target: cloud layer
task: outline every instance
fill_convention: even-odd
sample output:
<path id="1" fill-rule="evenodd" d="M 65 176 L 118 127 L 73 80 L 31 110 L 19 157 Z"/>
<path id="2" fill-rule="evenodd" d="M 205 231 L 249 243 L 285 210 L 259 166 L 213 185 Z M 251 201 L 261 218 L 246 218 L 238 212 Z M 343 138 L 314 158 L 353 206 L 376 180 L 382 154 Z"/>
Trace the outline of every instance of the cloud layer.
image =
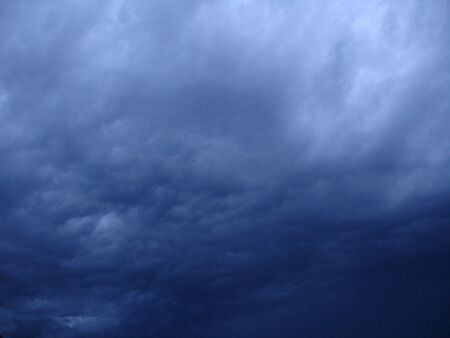
<path id="1" fill-rule="evenodd" d="M 449 336 L 450 158 L 450 49 L 450 4 L 446 1 L 266 1 L 49 1 L 20 1 L 0 2 L 0 332 L 7 337 L 237 337 L 416 337 L 439 338 Z"/>

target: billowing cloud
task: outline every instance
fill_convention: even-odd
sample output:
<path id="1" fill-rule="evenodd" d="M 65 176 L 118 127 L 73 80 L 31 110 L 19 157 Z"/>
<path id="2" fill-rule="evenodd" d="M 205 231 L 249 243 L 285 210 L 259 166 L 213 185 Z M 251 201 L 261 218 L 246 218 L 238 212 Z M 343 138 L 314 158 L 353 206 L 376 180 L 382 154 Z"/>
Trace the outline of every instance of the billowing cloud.
<path id="1" fill-rule="evenodd" d="M 447 1 L 257 1 L 50 1 L 0 1 L 0 332 L 6 337 L 262 337 L 448 337 L 450 217 L 450 57 L 450 7 Z"/>

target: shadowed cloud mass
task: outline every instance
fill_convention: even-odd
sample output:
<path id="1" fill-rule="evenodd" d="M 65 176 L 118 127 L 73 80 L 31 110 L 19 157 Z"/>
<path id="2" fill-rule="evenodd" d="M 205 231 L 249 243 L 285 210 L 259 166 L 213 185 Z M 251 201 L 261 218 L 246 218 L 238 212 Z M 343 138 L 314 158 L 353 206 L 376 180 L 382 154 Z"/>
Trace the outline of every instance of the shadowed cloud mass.
<path id="1" fill-rule="evenodd" d="M 260 0 L 200 1 L 28 1 L 0 1 L 0 332 L 7 338 L 135 337 L 238 338 L 379 337 L 442 338 L 450 336 L 450 50 L 450 4 L 447 0 L 291 1 Z"/>

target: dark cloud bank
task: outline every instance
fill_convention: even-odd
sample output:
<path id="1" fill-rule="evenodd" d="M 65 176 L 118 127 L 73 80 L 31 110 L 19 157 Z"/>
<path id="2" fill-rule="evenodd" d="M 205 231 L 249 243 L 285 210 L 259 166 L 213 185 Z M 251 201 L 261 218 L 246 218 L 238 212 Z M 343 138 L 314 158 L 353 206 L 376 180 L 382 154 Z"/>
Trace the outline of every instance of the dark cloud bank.
<path id="1" fill-rule="evenodd" d="M 450 4 L 447 0 L 419 1 L 119 1 L 54 1 L 0 1 L 0 332 L 6 337 L 161 337 L 214 338 L 407 337 L 442 338 L 450 336 L 450 52 Z"/>

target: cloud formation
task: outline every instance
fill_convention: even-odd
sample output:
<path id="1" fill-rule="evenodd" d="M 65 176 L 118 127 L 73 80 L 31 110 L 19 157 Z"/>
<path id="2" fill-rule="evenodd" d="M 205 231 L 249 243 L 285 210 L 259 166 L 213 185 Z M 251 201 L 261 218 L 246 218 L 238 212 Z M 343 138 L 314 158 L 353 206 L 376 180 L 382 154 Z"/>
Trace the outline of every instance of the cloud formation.
<path id="1" fill-rule="evenodd" d="M 449 336 L 450 158 L 450 51 L 450 5 L 446 0 L 422 1 L 222 1 L 20 1 L 0 2 L 0 332 L 6 337 L 238 337 L 445 337 Z"/>

